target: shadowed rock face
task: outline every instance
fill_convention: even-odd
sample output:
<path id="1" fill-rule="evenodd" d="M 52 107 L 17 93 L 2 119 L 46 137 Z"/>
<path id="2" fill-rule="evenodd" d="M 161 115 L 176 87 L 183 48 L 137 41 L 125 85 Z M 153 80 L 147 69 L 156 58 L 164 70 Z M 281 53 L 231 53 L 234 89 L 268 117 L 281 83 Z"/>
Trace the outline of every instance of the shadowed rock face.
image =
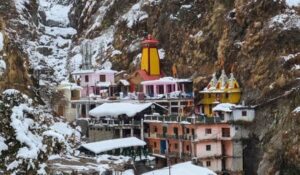
<path id="1" fill-rule="evenodd" d="M 298 152 L 293 148 L 299 146 L 299 142 L 292 136 L 297 130 L 294 114 L 290 114 L 293 109 L 299 105 L 299 84 L 300 44 L 300 7 L 290 7 L 283 1 L 262 0 L 258 1 L 250 0 L 202 0 L 194 1 L 190 0 L 172 1 L 157 0 L 143 1 L 139 10 L 148 14 L 147 18 L 134 21 L 132 25 L 128 26 L 128 21 L 124 20 L 123 15 L 129 12 L 140 1 L 136 0 L 106 0 L 93 2 L 80 0 L 72 1 L 53 1 L 54 4 L 71 4 L 72 8 L 69 14 L 71 26 L 77 30 L 77 34 L 69 36 L 66 39 L 72 39 L 71 43 L 60 45 L 58 49 L 65 49 L 70 45 L 68 58 L 76 55 L 76 48 L 87 38 L 93 40 L 109 31 L 113 28 L 113 40 L 105 45 L 105 56 L 95 53 L 95 58 L 102 59 L 103 62 L 109 60 L 115 69 L 133 71 L 139 65 L 136 56 L 141 52 L 137 45 L 146 32 L 153 34 L 160 42 L 160 46 L 165 52 L 165 57 L 162 62 L 164 71 L 167 75 L 171 75 L 171 65 L 176 64 L 179 76 L 186 77 L 193 75 L 196 81 L 195 90 L 199 90 L 203 88 L 213 72 L 219 73 L 223 66 L 227 73 L 233 71 L 243 90 L 243 99 L 248 104 L 260 104 L 257 109 L 257 118 L 251 127 L 253 131 L 252 138 L 245 149 L 245 166 L 247 174 L 273 174 L 277 172 L 281 174 L 293 173 L 292 169 L 299 174 L 299 161 Z M 34 0 L 26 5 L 21 19 L 15 9 L 13 2 L 0 2 L 0 13 L 3 19 L 4 26 L 0 29 L 6 32 L 5 48 L 8 54 L 4 59 L 11 68 L 6 73 L 6 77 L 0 81 L 0 89 L 4 89 L 12 86 L 22 90 L 27 90 L 28 85 L 37 84 L 36 80 L 32 80 L 25 71 L 33 68 L 28 66 L 31 59 L 27 56 L 25 40 L 39 42 L 37 38 L 43 33 L 38 26 L 39 23 L 53 27 L 63 25 L 56 21 L 46 20 L 44 12 L 39 11 L 39 2 Z M 56 54 L 46 45 L 37 50 L 48 56 Z M 278 145 L 280 138 L 287 146 Z M 113 54 L 113 50 L 119 50 L 122 54 Z M 28 25 L 22 24 L 22 20 L 27 21 Z M 293 159 L 289 159 L 290 154 L 294 155 Z M 288 135 L 283 135 L 286 130 Z"/>

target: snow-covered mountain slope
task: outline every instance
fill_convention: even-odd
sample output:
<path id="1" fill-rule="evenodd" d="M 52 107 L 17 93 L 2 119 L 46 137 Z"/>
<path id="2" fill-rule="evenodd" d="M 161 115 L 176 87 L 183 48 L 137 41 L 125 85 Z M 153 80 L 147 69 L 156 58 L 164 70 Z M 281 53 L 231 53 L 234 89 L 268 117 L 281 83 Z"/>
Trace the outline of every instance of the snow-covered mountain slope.
<path id="1" fill-rule="evenodd" d="M 37 172 L 45 172 L 46 163 L 50 155 L 59 153 L 70 155 L 74 154 L 74 147 L 80 142 L 80 133 L 78 130 L 71 128 L 68 124 L 64 123 L 61 119 L 53 116 L 50 110 L 43 106 L 39 106 L 32 104 L 33 100 L 16 90 L 12 89 L 8 89 L 3 92 L 0 104 L 1 126 L 3 126 L 0 130 L 0 156 L 1 160 L 0 164 L 0 168 L 4 173 L 17 174 L 24 173 L 37 174 Z"/>
<path id="2" fill-rule="evenodd" d="M 293 167 L 299 168 L 300 158 L 289 162 L 290 151 L 282 147 L 274 148 L 273 137 L 290 132 L 286 127 L 278 128 L 291 124 L 288 116 L 299 104 L 299 98 L 300 32 L 300 13 L 299 0 L 219 0 L 203 1 L 184 0 L 174 1 L 152 0 L 104 0 L 100 1 L 82 0 L 15 0 L 0 2 L 1 25 L 0 29 L 4 36 L 3 49 L 0 53 L 5 61 L 6 71 L 0 81 L 0 89 L 6 89 L 12 86 L 34 96 L 39 97 L 39 85 L 52 84 L 64 80 L 71 71 L 78 68 L 82 59 L 79 46 L 89 42 L 92 47 L 93 63 L 106 67 L 112 67 L 118 70 L 133 70 L 139 65 L 140 41 L 147 32 L 154 35 L 160 42 L 161 53 L 164 53 L 163 67 L 165 74 L 170 74 L 171 64 L 176 64 L 179 75 L 183 77 L 194 75 L 195 79 L 195 89 L 200 90 L 214 71 L 220 72 L 223 64 L 226 72 L 234 71 L 243 89 L 243 99 L 249 104 L 260 104 L 257 110 L 257 118 L 253 127 L 253 137 L 246 148 L 246 161 L 254 163 L 245 166 L 247 174 L 274 174 L 278 171 L 283 174 Z M 300 145 L 299 141 L 291 139 L 284 140 L 289 144 Z M 282 156 L 276 156 L 276 152 L 282 152 Z M 40 72 L 39 76 L 33 76 L 35 72 Z"/>

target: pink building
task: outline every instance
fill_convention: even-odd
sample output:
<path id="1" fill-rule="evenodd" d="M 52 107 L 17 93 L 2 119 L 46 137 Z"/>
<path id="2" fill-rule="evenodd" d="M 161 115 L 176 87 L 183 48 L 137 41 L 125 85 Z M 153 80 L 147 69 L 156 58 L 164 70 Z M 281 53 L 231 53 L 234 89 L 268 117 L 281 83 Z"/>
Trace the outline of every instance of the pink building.
<path id="1" fill-rule="evenodd" d="M 146 96 L 156 98 L 173 98 L 184 97 L 188 97 L 192 98 L 193 96 L 193 84 L 192 80 L 188 79 L 178 79 L 171 77 L 165 77 L 155 80 L 144 81 L 141 83 L 143 87 L 143 91 Z"/>
<path id="2" fill-rule="evenodd" d="M 203 166 L 205 166 L 210 169 L 218 173 L 225 172 L 232 174 L 242 174 L 243 170 L 243 148 L 242 144 L 241 139 L 247 137 L 248 131 L 243 129 L 241 126 L 233 125 L 226 123 L 215 123 L 213 124 L 198 124 L 195 129 L 196 139 L 194 140 L 195 156 L 198 160 L 202 162 Z"/>
<path id="3" fill-rule="evenodd" d="M 97 96 L 104 97 L 111 96 L 114 94 L 112 86 L 116 83 L 115 82 L 114 78 L 116 71 L 112 70 L 106 70 L 104 69 L 100 70 L 96 70 L 91 69 L 87 70 L 81 70 L 75 71 L 72 73 L 76 78 L 78 85 L 79 85 L 83 88 L 81 91 L 81 98 L 92 96 Z"/>

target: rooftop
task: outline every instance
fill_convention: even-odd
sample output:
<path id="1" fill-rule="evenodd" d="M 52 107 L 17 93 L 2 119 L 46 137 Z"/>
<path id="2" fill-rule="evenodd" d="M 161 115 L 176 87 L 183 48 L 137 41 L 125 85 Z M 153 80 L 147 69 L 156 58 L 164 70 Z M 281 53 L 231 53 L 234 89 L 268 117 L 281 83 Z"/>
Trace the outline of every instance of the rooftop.
<path id="1" fill-rule="evenodd" d="M 95 142 L 84 144 L 82 144 L 80 148 L 83 148 L 94 153 L 94 154 L 98 154 L 104 152 L 116 149 L 129 147 L 140 146 L 145 146 L 146 144 L 146 142 L 135 137 L 131 137 L 127 138 L 124 138 L 108 140 L 103 141 Z"/>
<path id="2" fill-rule="evenodd" d="M 192 164 L 191 160 L 187 162 L 177 164 L 173 165 L 172 165 L 170 170 L 172 175 L 185 175 L 183 174 L 192 175 L 215 175 L 217 174 L 207 168 Z M 165 175 L 169 174 L 169 167 L 165 167 L 165 168 L 160 169 L 145 173 L 142 175 Z"/>

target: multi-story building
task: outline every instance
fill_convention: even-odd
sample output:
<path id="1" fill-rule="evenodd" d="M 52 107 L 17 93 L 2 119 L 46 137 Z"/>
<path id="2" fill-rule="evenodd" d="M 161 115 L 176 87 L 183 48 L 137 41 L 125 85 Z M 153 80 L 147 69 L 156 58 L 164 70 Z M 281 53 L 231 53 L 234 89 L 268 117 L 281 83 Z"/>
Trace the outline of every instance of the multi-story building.
<path id="1" fill-rule="evenodd" d="M 231 103 L 236 104 L 240 102 L 241 95 L 241 91 L 239 85 L 234 76 L 231 72 L 229 79 L 226 74 L 224 70 L 223 69 L 219 79 L 216 78 L 216 74 L 214 73 L 212 78 L 207 87 L 200 91 L 201 99 L 199 103 L 200 110 L 200 114 L 204 114 L 208 116 L 212 116 L 213 115 L 212 108 L 218 104 L 221 103 Z"/>

